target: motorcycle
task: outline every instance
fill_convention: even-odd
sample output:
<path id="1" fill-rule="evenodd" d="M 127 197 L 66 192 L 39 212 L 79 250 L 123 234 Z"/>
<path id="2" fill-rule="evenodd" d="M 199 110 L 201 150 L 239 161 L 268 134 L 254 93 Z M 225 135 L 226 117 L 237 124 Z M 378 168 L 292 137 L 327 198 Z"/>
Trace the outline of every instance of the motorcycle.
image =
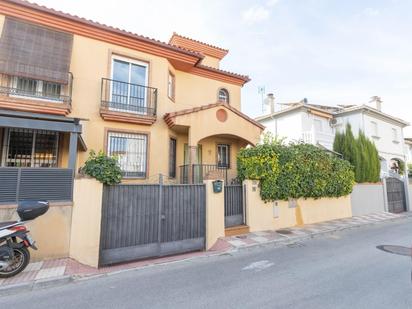
<path id="1" fill-rule="evenodd" d="M 35 242 L 31 236 L 25 225 L 26 222 L 33 220 L 47 212 L 49 208 L 49 203 L 46 201 L 21 201 L 18 205 L 17 210 L 20 220 L 0 223 L 0 278 L 6 278 L 14 276 L 21 272 L 26 268 L 30 261 L 30 253 L 29 248 L 37 250 Z"/>

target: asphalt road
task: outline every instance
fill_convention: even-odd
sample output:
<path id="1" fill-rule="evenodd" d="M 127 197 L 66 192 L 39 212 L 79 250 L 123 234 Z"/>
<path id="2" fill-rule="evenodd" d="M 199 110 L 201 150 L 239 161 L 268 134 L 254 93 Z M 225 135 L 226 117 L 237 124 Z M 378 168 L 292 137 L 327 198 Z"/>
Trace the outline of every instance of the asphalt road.
<path id="1" fill-rule="evenodd" d="M 279 248 L 271 246 L 259 247 L 238 252 L 232 255 L 201 259 L 153 267 L 69 284 L 63 286 L 8 296 L 0 297 L 0 308 L 60 308 L 203 308 L 352 308 L 412 308 L 411 258 L 390 254 L 377 250 L 375 246 L 383 244 L 410 246 L 412 242 L 412 218 L 349 230 Z"/>

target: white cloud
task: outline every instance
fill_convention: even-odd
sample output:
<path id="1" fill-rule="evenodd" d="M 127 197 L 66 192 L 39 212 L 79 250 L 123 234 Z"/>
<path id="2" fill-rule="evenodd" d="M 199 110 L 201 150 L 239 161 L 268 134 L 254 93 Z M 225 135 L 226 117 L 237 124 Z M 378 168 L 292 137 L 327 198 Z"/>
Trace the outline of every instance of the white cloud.
<path id="1" fill-rule="evenodd" d="M 242 13 L 242 15 L 243 21 L 249 24 L 253 24 L 261 22 L 268 19 L 270 15 L 270 13 L 268 9 L 262 6 L 253 6 L 255 7 L 251 7 Z"/>
<path id="2" fill-rule="evenodd" d="M 378 16 L 380 13 L 381 12 L 377 9 L 371 8 L 367 8 L 364 10 L 364 14 L 371 16 Z"/>
<path id="3" fill-rule="evenodd" d="M 268 0 L 266 3 L 266 4 L 268 7 L 272 7 L 278 4 L 279 2 L 279 0 Z"/>

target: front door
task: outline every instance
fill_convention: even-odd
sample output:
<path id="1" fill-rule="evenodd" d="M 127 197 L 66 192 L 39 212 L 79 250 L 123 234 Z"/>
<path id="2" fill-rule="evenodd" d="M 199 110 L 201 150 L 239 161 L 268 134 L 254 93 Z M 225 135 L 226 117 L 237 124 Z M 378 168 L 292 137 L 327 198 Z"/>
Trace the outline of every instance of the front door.
<path id="1" fill-rule="evenodd" d="M 197 164 L 190 164 L 190 150 L 188 144 L 184 144 L 184 178 L 187 182 L 189 180 L 188 176 L 193 178 L 193 183 L 201 183 L 203 180 L 202 159 L 202 145 L 198 145 L 197 148 L 196 154 L 197 160 Z M 189 175 L 189 171 L 193 172 L 192 173 L 191 176 Z"/>

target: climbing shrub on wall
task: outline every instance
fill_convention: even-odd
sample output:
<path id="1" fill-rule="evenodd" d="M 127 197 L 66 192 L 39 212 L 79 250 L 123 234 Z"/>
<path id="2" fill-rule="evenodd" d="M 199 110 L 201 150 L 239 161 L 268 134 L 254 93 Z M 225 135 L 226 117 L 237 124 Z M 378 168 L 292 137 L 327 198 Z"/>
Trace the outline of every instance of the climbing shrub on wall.
<path id="1" fill-rule="evenodd" d="M 260 180 L 260 191 L 261 197 L 264 201 L 287 200 L 290 198 L 308 198 L 337 197 L 349 194 L 352 190 L 354 182 L 354 175 L 350 163 L 335 156 L 313 145 L 300 143 L 293 143 L 286 145 L 279 141 L 267 139 L 264 142 L 253 148 L 242 149 L 238 155 L 238 173 L 241 180 L 246 179 L 253 179 Z"/>
<path id="2" fill-rule="evenodd" d="M 88 158 L 85 163 L 85 165 L 81 168 L 81 172 L 87 175 L 96 179 L 104 184 L 113 185 L 121 182 L 122 177 L 122 173 L 116 158 L 107 156 L 106 154 L 101 151 L 96 154 L 95 151 L 91 150 Z"/>

